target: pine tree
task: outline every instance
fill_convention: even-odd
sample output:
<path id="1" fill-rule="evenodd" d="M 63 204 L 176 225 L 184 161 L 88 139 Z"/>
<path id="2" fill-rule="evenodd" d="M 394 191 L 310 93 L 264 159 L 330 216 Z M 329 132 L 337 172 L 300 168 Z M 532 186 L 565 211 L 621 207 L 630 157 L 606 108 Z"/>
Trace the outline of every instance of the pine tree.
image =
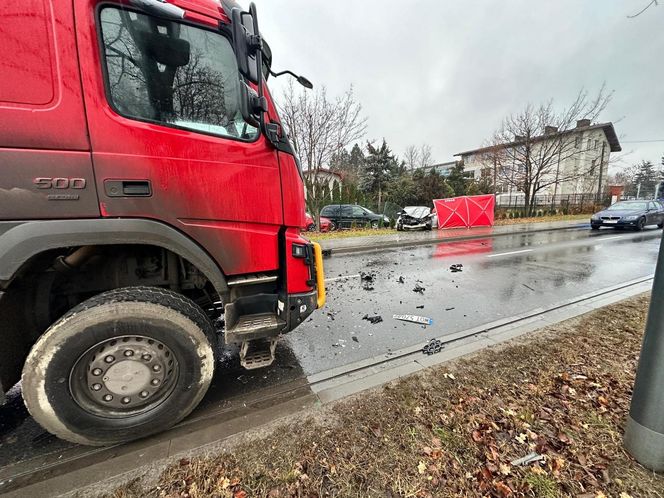
<path id="1" fill-rule="evenodd" d="M 467 185 L 467 181 L 464 174 L 464 168 L 463 163 L 459 162 L 452 168 L 448 177 L 447 178 L 447 182 L 452 189 L 454 196 L 461 196 L 466 195 Z"/>
<path id="2" fill-rule="evenodd" d="M 655 194 L 656 185 L 661 175 L 661 172 L 657 170 L 651 161 L 642 160 L 638 165 L 636 173 L 632 182 L 640 197 L 649 197 Z"/>
<path id="3" fill-rule="evenodd" d="M 380 147 L 376 147 L 370 142 L 367 143 L 367 152 L 360 177 L 360 186 L 363 191 L 369 193 L 374 194 L 377 198 L 378 211 L 380 211 L 382 202 L 383 192 L 386 184 L 398 169 L 398 163 L 396 158 L 392 153 L 384 138 Z"/>

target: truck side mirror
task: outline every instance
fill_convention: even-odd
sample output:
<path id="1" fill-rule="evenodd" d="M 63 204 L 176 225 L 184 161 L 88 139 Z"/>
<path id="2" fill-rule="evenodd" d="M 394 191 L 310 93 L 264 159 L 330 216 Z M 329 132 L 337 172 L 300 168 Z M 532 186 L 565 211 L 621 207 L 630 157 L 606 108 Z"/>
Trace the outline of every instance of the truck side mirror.
<path id="1" fill-rule="evenodd" d="M 260 117 L 262 113 L 267 112 L 267 102 L 265 97 L 259 97 L 255 91 L 244 82 L 240 82 L 240 111 L 243 118 L 246 123 L 256 128 L 260 127 Z"/>
<path id="2" fill-rule="evenodd" d="M 232 10 L 232 30 L 234 47 L 239 71 L 247 80 L 255 84 L 259 82 L 260 73 L 256 56 L 256 52 L 262 49 L 260 36 L 254 33 L 254 20 L 252 14 L 235 7 Z"/>

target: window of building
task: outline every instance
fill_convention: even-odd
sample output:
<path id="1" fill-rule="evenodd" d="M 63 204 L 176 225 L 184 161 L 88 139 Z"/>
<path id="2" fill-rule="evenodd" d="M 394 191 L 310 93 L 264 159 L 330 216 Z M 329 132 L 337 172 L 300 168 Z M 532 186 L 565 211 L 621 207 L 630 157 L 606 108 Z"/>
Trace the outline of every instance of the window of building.
<path id="1" fill-rule="evenodd" d="M 575 148 L 580 148 L 581 146 L 582 141 L 582 137 L 581 136 L 577 136 L 576 138 L 575 136 Z"/>
<path id="2" fill-rule="evenodd" d="M 240 113 L 239 74 L 235 56 L 229 40 L 218 33 L 113 7 L 105 7 L 100 15 L 108 93 L 111 104 L 118 113 L 131 118 L 199 132 L 244 140 L 253 140 L 258 136 L 258 130 L 244 122 Z"/>
<path id="3" fill-rule="evenodd" d="M 595 140 L 594 143 L 594 147 L 596 151 L 599 147 L 599 140 Z"/>

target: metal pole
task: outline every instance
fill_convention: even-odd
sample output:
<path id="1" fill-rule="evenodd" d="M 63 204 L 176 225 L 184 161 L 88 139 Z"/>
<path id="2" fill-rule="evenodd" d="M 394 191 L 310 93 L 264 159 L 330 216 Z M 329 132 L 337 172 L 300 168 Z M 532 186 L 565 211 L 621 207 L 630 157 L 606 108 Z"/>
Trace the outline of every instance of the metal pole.
<path id="1" fill-rule="evenodd" d="M 662 303 L 664 299 L 664 244 L 660 244 L 659 255 L 654 280 L 645 333 L 632 398 L 630 411 L 625 430 L 624 442 L 627 449 L 639 463 L 652 470 L 659 472 L 664 470 L 664 307 Z"/>
<path id="2" fill-rule="evenodd" d="M 605 148 L 606 142 L 602 142 L 602 146 L 600 164 L 599 176 L 598 191 L 597 197 L 598 203 L 600 199 L 602 194 L 602 178 L 604 159 Z"/>

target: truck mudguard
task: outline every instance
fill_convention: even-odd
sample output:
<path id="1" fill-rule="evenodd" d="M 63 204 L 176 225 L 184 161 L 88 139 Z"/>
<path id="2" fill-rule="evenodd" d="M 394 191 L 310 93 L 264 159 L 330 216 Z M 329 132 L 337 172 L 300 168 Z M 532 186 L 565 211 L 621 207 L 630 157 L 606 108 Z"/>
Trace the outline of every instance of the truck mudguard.
<path id="1" fill-rule="evenodd" d="M 168 225 L 148 219 L 124 219 L 96 219 L 48 220 L 17 222 L 0 222 L 0 289 L 6 287 L 25 263 L 31 258 L 47 250 L 73 246 L 94 245 L 134 244 L 153 245 L 167 249 L 186 259 L 198 268 L 208 279 L 220 295 L 228 291 L 226 279 L 222 271 L 204 249 L 185 235 Z"/>

